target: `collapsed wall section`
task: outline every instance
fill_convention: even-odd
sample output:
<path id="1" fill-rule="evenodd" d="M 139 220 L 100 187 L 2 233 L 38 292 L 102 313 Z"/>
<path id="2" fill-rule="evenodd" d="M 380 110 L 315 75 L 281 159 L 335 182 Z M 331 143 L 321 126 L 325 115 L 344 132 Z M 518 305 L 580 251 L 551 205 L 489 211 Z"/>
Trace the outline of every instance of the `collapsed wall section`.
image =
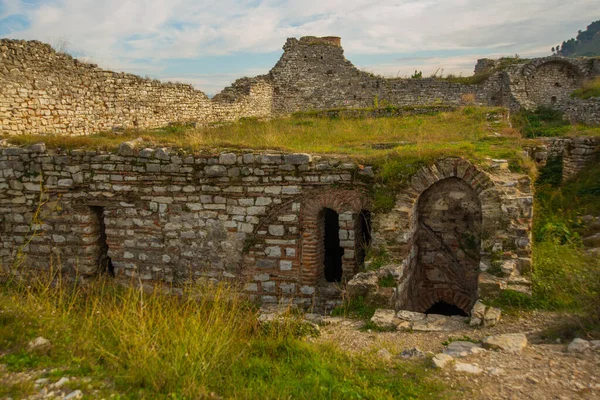
<path id="1" fill-rule="evenodd" d="M 325 227 L 318 217 L 326 206 L 337 212 L 339 246 L 344 249 L 342 280 L 350 279 L 358 270 L 360 261 L 355 251 L 360 235 L 354 233 L 362 208 L 368 208 L 367 183 L 370 178 L 353 163 L 342 159 L 328 159 L 302 154 L 250 153 L 186 154 L 164 149 L 136 148 L 130 143 L 123 143 L 118 154 L 83 150 L 63 152 L 47 151 L 42 144 L 24 148 L 0 148 L 0 263 L 6 270 L 21 267 L 45 270 L 52 266 L 70 274 L 93 276 L 103 273 L 113 273 L 119 279 L 137 282 L 166 282 L 176 284 L 204 279 L 218 280 L 229 279 L 243 282 L 245 291 L 263 302 L 275 302 L 282 297 L 306 306 L 315 305 L 334 284 L 322 280 L 324 264 L 321 256 L 324 243 L 317 233 Z M 339 294 L 330 305 L 339 304 Z"/>
<path id="2" fill-rule="evenodd" d="M 49 45 L 39 42 L 2 39 L 0 43 L 0 132 L 10 134 L 48 134 L 81 135 L 116 129 L 138 128 L 142 129 L 162 127 L 172 123 L 198 122 L 203 123 L 233 121 L 242 117 L 269 117 L 271 110 L 271 86 L 263 80 L 254 80 L 244 92 L 236 93 L 228 102 L 212 101 L 203 93 L 186 84 L 168 83 L 142 78 L 135 75 L 104 70 L 93 64 L 83 63 L 65 54 L 55 52 Z"/>

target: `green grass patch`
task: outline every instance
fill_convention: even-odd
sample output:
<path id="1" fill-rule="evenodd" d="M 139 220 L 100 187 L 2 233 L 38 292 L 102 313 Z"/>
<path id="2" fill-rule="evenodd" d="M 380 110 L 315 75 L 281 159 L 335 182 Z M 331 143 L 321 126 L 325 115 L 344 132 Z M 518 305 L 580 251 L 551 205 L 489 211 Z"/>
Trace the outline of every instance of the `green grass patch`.
<path id="1" fill-rule="evenodd" d="M 595 98 L 600 98 L 600 77 L 596 77 L 595 79 L 584 82 L 583 86 L 581 88 L 574 91 L 571 96 L 575 98 L 586 99 Z"/>

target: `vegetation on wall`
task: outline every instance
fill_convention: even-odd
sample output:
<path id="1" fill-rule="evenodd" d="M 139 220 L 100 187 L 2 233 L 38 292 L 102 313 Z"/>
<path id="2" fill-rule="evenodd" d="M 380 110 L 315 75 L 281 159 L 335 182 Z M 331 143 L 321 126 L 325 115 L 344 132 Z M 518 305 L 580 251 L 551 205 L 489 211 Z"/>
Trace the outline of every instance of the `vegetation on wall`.
<path id="1" fill-rule="evenodd" d="M 576 90 L 572 93 L 572 97 L 584 99 L 596 98 L 600 98 L 600 77 L 596 77 L 595 79 L 587 81 L 583 83 L 582 87 Z"/>

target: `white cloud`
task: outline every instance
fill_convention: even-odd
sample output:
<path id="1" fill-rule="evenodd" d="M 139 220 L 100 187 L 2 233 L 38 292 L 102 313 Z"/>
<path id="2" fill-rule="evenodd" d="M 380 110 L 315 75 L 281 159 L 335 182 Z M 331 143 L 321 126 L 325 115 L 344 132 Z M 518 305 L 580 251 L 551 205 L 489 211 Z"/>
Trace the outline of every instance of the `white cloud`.
<path id="1" fill-rule="evenodd" d="M 4 15 L 25 14 L 32 24 L 24 30 L 10 33 L 12 37 L 48 41 L 57 37 L 66 37 L 76 52 L 85 54 L 103 66 L 131 70 L 141 74 L 139 60 L 150 60 L 146 69 L 156 68 L 163 60 L 177 58 L 189 59 L 242 52 L 265 53 L 279 50 L 287 37 L 309 35 L 321 36 L 334 35 L 341 36 L 343 45 L 351 60 L 353 54 L 395 54 L 421 51 L 436 52 L 454 50 L 472 53 L 469 70 L 480 53 L 494 52 L 508 54 L 529 52 L 534 48 L 549 48 L 574 35 L 577 29 L 582 29 L 596 16 L 600 16 L 600 2 L 593 0 L 509 0 L 494 2 L 486 0 L 297 0 L 293 1 L 271 0 L 223 0 L 218 2 L 202 0 L 49 0 L 37 4 L 23 0 L 0 0 Z M 462 65 L 455 56 L 442 60 L 447 64 Z M 240 64 L 239 71 L 249 66 Z"/>

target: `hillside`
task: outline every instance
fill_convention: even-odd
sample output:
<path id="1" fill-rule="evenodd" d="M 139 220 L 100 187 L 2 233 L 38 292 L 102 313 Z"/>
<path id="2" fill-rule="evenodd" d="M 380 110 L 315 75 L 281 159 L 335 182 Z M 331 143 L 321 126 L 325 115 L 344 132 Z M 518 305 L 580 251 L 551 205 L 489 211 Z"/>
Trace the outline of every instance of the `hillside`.
<path id="1" fill-rule="evenodd" d="M 593 57 L 600 56 L 600 20 L 590 23 L 585 31 L 579 31 L 576 38 L 572 38 L 566 41 L 563 41 L 562 44 L 552 49 L 555 54 L 566 57 L 582 57 L 580 56 Z"/>

